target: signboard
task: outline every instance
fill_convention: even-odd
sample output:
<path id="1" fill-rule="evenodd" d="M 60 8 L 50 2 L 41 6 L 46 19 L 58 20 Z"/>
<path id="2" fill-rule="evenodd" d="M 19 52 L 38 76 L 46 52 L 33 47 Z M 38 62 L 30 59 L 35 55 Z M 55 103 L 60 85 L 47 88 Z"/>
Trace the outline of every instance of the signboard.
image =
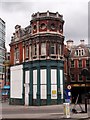
<path id="1" fill-rule="evenodd" d="M 68 89 L 70 90 L 71 89 L 71 85 L 68 85 L 67 88 Z"/>
<path id="2" fill-rule="evenodd" d="M 67 89 L 65 91 L 65 102 L 67 103 L 71 103 L 71 90 Z"/>
<path id="3" fill-rule="evenodd" d="M 72 84 L 72 87 L 85 87 L 85 84 Z M 87 85 L 86 83 L 86 87 L 90 87 L 90 86 L 89 82 Z"/>
<path id="4" fill-rule="evenodd" d="M 52 90 L 52 96 L 55 97 L 56 97 L 56 90 Z"/>

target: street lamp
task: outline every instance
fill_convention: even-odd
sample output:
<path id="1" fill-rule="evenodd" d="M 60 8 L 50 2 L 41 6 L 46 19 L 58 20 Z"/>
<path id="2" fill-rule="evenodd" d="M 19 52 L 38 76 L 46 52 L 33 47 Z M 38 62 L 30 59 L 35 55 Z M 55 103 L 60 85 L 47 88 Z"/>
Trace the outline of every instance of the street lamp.
<path id="1" fill-rule="evenodd" d="M 66 57 L 67 63 L 67 84 L 70 84 L 70 71 L 69 60 L 71 51 L 67 48 L 66 54 L 64 54 L 65 59 Z"/>
<path id="2" fill-rule="evenodd" d="M 88 75 L 89 77 L 89 70 L 87 68 L 83 68 L 81 72 L 81 75 L 85 77 L 85 80 Z M 86 79 L 85 81 L 85 111 L 87 114 L 87 104 L 86 91 Z"/>

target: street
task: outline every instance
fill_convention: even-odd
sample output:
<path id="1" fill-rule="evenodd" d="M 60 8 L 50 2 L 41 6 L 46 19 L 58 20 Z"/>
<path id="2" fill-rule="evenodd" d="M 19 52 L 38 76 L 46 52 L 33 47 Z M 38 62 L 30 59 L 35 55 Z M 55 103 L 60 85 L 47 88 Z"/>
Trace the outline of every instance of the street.
<path id="1" fill-rule="evenodd" d="M 17 119 L 61 119 L 61 118 L 63 119 L 64 114 L 63 105 L 57 105 L 41 106 L 26 106 L 14 105 L 10 105 L 6 102 L 7 103 L 2 103 L 2 108 L 1 107 L 0 109 L 2 109 L 2 117 L 4 119 L 8 118 L 6 119 L 14 119 L 12 118 Z M 80 120 L 80 118 L 86 119 L 87 117 L 87 114 L 86 113 L 74 114 L 71 113 L 71 116 L 73 116 L 72 120 L 74 119 L 76 120 Z M 90 117 L 90 105 L 88 105 L 88 116 Z M 79 112 L 80 110 L 80 109 L 77 104 L 76 108 Z M 83 109 L 84 109 L 84 105 L 81 105 Z M 71 108 L 73 108 L 73 105 L 71 105 Z M 89 118 L 87 119 L 88 120 L 89 120 Z"/>

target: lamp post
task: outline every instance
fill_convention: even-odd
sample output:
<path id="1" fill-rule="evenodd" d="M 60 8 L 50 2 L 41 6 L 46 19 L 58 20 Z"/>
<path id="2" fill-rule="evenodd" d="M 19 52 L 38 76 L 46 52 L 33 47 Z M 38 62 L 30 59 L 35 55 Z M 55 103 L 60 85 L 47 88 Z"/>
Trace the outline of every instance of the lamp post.
<path id="1" fill-rule="evenodd" d="M 87 114 L 87 104 L 86 91 L 86 78 L 89 74 L 89 72 L 87 68 L 83 68 L 81 72 L 81 75 L 85 77 L 85 111 Z"/>
<path id="2" fill-rule="evenodd" d="M 67 65 L 67 84 L 70 84 L 70 71 L 69 60 L 71 51 L 68 49 L 67 48 L 66 54 L 64 54 L 65 59 L 66 57 Z"/>
<path id="3" fill-rule="evenodd" d="M 71 51 L 69 50 L 71 49 L 66 48 L 66 50 L 64 56 L 66 60 L 66 72 L 67 74 L 65 86 L 65 101 L 70 103 L 71 101 L 71 91 L 70 78 L 70 61 L 69 60 Z"/>

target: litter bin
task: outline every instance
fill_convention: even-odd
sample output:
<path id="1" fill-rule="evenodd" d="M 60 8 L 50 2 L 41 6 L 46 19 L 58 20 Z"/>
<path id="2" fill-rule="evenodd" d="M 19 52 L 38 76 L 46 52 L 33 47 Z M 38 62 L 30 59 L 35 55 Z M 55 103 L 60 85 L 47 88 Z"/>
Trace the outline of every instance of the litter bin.
<path id="1" fill-rule="evenodd" d="M 70 118 L 70 103 L 63 103 L 64 109 L 64 117 L 66 118 Z"/>

